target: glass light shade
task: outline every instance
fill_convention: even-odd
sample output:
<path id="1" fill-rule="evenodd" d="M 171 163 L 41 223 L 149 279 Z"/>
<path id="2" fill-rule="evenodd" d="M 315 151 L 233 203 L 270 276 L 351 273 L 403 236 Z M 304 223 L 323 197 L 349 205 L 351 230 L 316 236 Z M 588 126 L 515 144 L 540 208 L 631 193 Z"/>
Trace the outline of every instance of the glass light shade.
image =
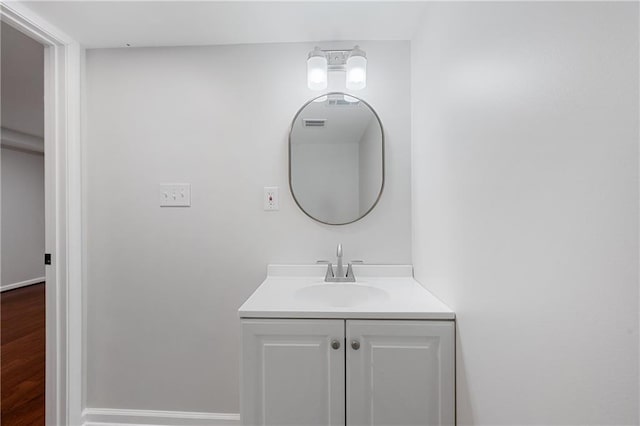
<path id="1" fill-rule="evenodd" d="M 351 55 L 347 60 L 346 69 L 346 88 L 352 90 L 358 90 L 366 87 L 366 70 L 367 60 L 362 51 L 363 54 L 356 53 Z"/>
<path id="2" fill-rule="evenodd" d="M 328 84 L 327 71 L 327 58 L 323 55 L 317 55 L 312 52 L 307 61 L 307 67 L 308 87 L 312 90 L 321 90 L 326 89 Z"/>

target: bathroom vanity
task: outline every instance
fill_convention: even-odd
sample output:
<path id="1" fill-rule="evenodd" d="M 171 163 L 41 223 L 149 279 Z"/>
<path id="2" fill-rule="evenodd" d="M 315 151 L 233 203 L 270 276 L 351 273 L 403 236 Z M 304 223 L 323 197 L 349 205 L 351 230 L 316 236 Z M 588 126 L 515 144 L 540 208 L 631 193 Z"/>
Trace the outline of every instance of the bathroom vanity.
<path id="1" fill-rule="evenodd" d="M 325 265 L 299 266 L 269 265 L 266 280 L 239 309 L 242 332 L 241 417 L 243 425 L 349 425 L 376 425 L 380 426 L 409 425 L 453 425 L 455 421 L 455 315 L 450 309 L 413 279 L 411 266 L 381 265 L 353 265 L 356 283 L 325 283 Z"/>

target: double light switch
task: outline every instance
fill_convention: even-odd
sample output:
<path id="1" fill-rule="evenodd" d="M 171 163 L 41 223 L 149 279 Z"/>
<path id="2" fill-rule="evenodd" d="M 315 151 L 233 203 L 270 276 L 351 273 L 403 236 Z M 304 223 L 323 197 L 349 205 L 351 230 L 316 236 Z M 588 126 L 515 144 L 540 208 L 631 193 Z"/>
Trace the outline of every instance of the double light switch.
<path id="1" fill-rule="evenodd" d="M 190 184 L 160 184 L 160 207 L 189 207 L 191 203 L 191 188 Z"/>

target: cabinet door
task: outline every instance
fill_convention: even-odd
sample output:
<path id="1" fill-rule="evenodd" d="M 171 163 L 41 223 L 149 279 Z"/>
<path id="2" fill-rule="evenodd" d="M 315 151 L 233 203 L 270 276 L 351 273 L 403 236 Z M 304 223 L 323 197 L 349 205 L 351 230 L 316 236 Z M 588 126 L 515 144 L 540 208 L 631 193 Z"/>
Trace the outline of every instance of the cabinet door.
<path id="1" fill-rule="evenodd" d="M 400 426 L 453 425 L 455 421 L 454 355 L 454 321 L 418 321 L 348 320 L 347 326 L 347 425 L 352 426 Z"/>
<path id="2" fill-rule="evenodd" d="M 243 425 L 298 426 L 322 425 L 327 426 L 345 426 L 345 383 L 344 320 L 242 320 L 242 363 L 241 416 Z M 340 345 L 337 349 L 332 346 L 333 339 Z"/>

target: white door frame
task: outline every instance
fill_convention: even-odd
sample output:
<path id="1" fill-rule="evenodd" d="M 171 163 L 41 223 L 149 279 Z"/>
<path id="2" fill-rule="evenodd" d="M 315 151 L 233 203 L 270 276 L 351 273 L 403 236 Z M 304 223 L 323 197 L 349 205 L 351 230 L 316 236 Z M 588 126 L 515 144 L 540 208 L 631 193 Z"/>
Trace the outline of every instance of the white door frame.
<path id="1" fill-rule="evenodd" d="M 82 246 L 82 190 L 81 179 L 82 163 L 80 137 L 81 133 L 80 116 L 82 49 L 79 44 L 20 3 L 0 1 L 0 19 L 45 46 L 45 65 L 45 194 L 46 252 L 52 254 L 52 265 L 46 268 L 46 425 L 82 425 L 83 375 Z"/>

